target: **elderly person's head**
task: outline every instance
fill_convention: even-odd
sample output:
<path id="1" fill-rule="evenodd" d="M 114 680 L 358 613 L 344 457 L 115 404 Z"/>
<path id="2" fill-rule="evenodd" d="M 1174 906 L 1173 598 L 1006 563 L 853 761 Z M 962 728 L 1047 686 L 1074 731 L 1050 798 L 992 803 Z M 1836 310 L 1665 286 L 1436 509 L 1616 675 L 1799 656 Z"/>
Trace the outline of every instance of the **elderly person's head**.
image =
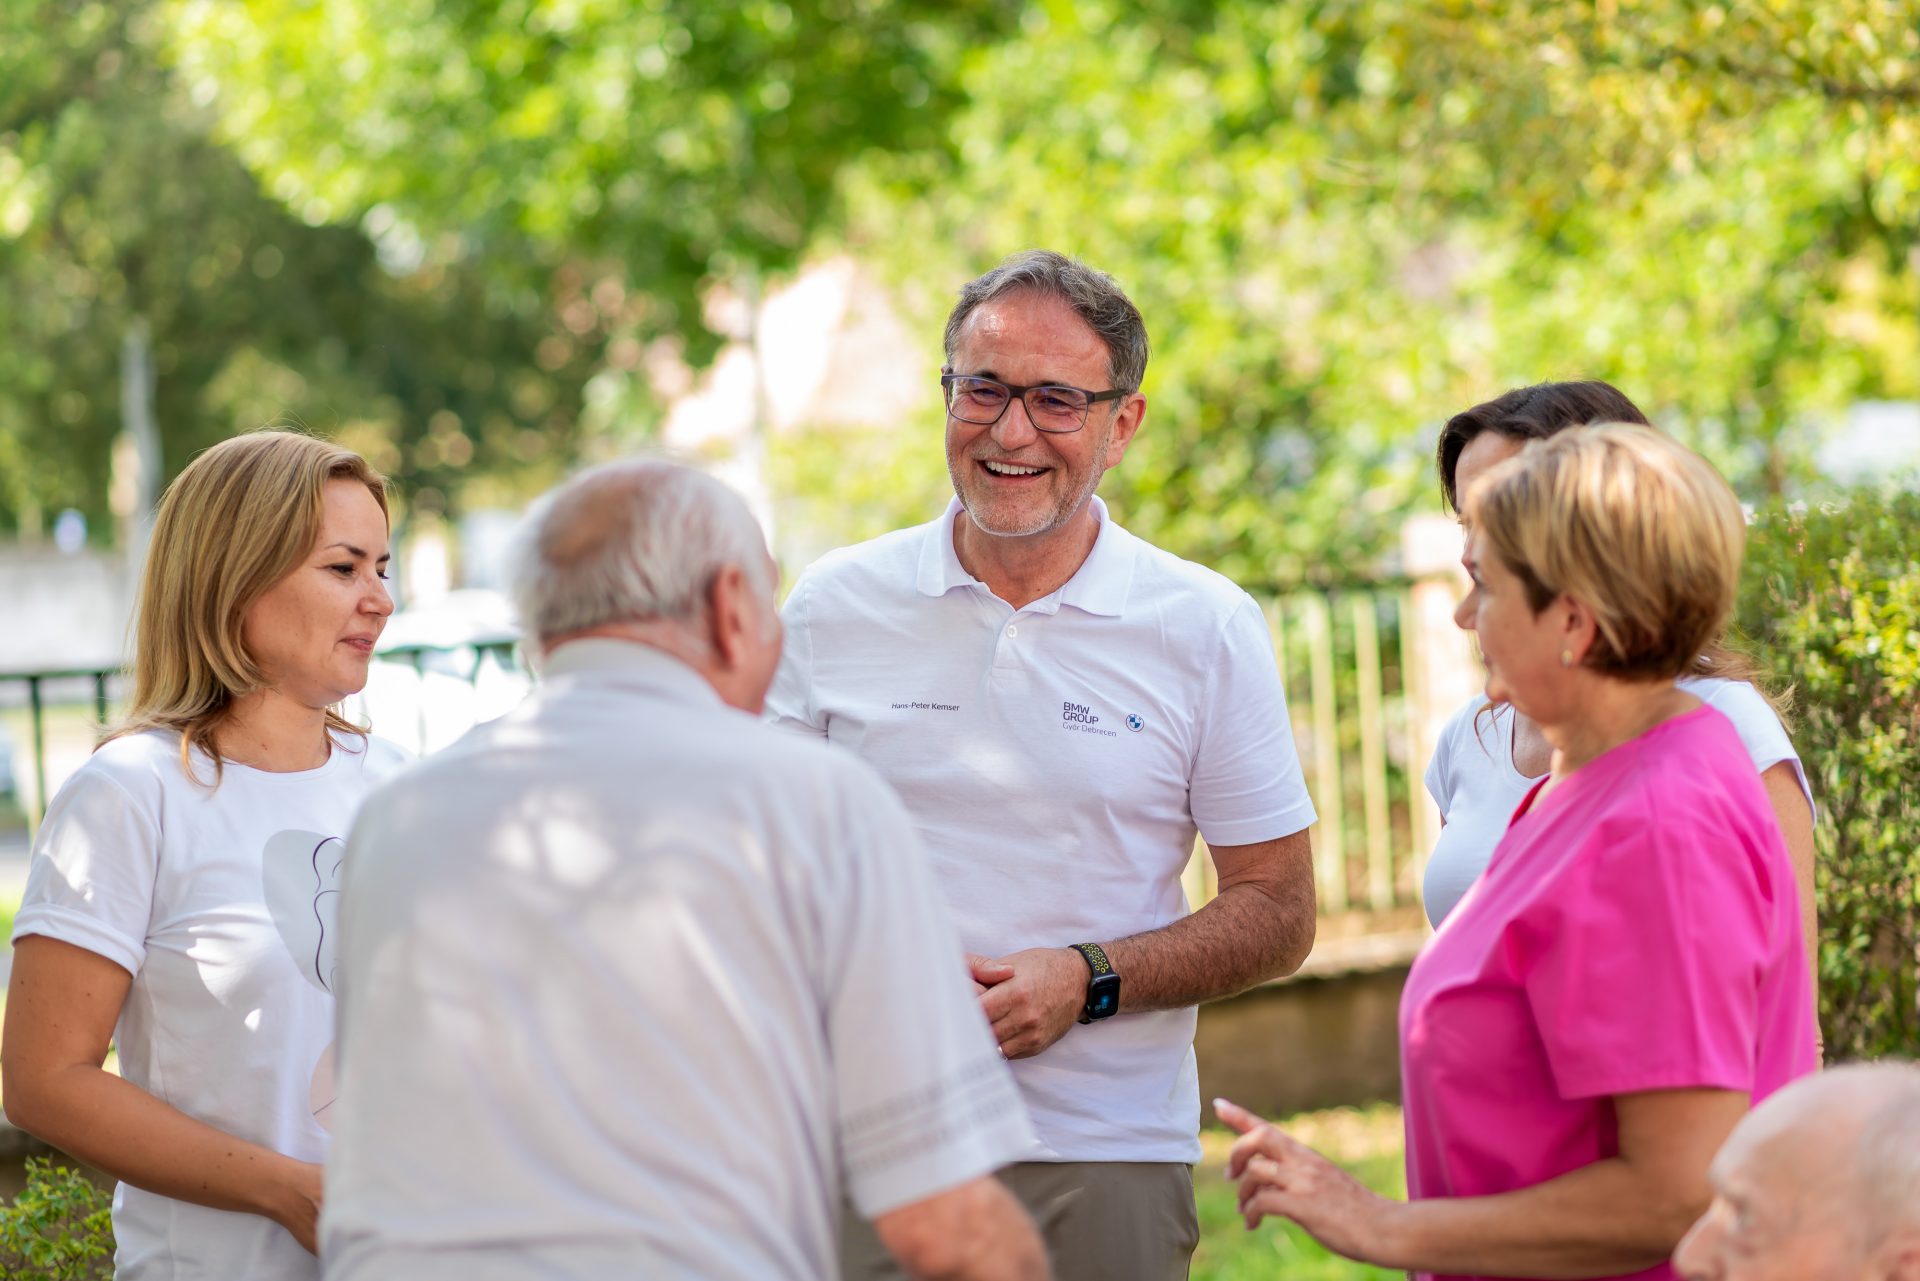
<path id="1" fill-rule="evenodd" d="M 776 572 L 761 530 L 743 501 L 724 484 L 690 467 L 659 460 L 626 460 L 593 467 L 535 501 L 515 542 L 510 564 L 510 588 L 523 628 L 545 653 L 574 640 L 596 637 L 637 641 L 664 650 L 692 666 L 732 705 L 757 714 L 778 663 L 781 633 L 775 600 Z"/>
<path id="2" fill-rule="evenodd" d="M 1488 694 L 1544 724 L 1576 719 L 1601 682 L 1669 682 L 1690 670 L 1731 614 L 1744 544 L 1744 517 L 1733 493 L 1712 466 L 1670 438 L 1646 426 L 1611 425 L 1573 430 L 1527 445 L 1518 455 L 1488 472 L 1465 498 L 1469 533 L 1466 563 L 1475 585 L 1456 613 L 1456 621 L 1475 630 L 1489 669 Z"/>
<path id="3" fill-rule="evenodd" d="M 1675 1267 L 1690 1281 L 1913 1281 L 1920 1276 L 1920 1070 L 1907 1063 L 1849 1065 L 1806 1078 L 1772 1095 L 1738 1124 L 1709 1171 L 1716 1199 L 1675 1253 Z"/>

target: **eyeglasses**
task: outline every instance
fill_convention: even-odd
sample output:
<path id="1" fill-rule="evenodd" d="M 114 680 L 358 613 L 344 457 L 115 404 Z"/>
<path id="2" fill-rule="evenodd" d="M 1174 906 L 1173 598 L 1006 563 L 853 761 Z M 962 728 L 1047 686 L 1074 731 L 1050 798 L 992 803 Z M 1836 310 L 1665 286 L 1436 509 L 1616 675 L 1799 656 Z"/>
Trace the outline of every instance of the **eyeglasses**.
<path id="1" fill-rule="evenodd" d="M 1068 434 L 1083 427 L 1093 403 L 1119 399 L 1131 394 L 1121 388 L 1097 392 L 1061 385 L 1014 386 L 983 377 L 947 373 L 941 377 L 948 414 L 957 420 L 977 425 L 992 425 L 1001 419 L 1016 396 L 1024 402 L 1028 418 L 1037 431 Z"/>

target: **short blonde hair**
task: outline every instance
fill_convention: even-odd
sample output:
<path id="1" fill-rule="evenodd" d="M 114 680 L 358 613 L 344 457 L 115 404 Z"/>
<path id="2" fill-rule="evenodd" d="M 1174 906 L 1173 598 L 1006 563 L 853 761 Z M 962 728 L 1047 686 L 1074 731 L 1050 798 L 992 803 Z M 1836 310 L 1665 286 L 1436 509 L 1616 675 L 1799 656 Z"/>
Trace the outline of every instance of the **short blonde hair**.
<path id="1" fill-rule="evenodd" d="M 1535 613 L 1565 594 L 1593 611 L 1599 635 L 1583 661 L 1588 668 L 1627 679 L 1675 678 L 1687 674 L 1723 629 L 1733 609 L 1745 539 L 1745 517 L 1731 489 L 1710 463 L 1651 427 L 1615 424 L 1572 429 L 1526 445 L 1520 454 L 1490 471 L 1467 497 L 1468 520 L 1495 555 L 1522 580 Z"/>
<path id="2" fill-rule="evenodd" d="M 140 587 L 131 669 L 135 684 L 126 716 L 103 740 L 155 728 L 179 733 L 183 766 L 192 777 L 191 752 L 197 747 L 213 759 L 216 786 L 222 767 L 212 736 L 236 699 L 261 688 L 266 679 L 242 638 L 248 608 L 311 553 L 322 526 L 325 485 L 343 477 L 366 485 L 385 515 L 388 511 L 385 481 L 360 455 L 323 440 L 292 431 L 264 430 L 232 438 L 201 453 L 172 481 L 159 504 Z M 330 709 L 328 728 L 354 734 L 365 733 Z"/>

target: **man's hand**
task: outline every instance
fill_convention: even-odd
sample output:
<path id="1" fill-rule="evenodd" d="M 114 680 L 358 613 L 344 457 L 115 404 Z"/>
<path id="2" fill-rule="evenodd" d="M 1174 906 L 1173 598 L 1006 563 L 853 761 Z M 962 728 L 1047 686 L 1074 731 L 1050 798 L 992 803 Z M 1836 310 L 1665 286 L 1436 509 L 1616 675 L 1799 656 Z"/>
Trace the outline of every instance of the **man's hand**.
<path id="1" fill-rule="evenodd" d="M 1012 978 L 1014 974 L 1012 967 L 978 954 L 964 953 L 973 984 L 976 997 L 983 996 L 989 988 Z"/>
<path id="2" fill-rule="evenodd" d="M 1090 972 L 1082 955 L 1070 948 L 1039 948 L 1020 951 L 999 959 L 997 965 L 1011 971 L 1011 977 L 987 984 L 980 969 L 974 969 L 975 982 L 987 986 L 981 1002 L 1005 1057 L 1011 1060 L 1039 1054 L 1061 1038 L 1074 1025 L 1085 1005 Z"/>

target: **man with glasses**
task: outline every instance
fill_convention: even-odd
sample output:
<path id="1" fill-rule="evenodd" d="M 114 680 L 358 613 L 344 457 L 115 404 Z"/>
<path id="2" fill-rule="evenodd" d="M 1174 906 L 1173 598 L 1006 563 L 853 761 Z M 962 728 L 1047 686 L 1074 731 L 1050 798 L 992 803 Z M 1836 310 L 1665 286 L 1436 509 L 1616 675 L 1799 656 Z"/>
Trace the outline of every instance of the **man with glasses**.
<path id="1" fill-rule="evenodd" d="M 1121 461 L 1145 418 L 1146 328 L 1112 278 L 1054 252 L 1020 253 L 964 287 L 945 329 L 946 455 L 956 497 L 938 520 L 825 556 L 798 581 L 783 612 L 790 642 L 767 707 L 777 721 L 845 745 L 874 765 L 905 799 L 958 925 L 984 1013 L 1013 1069 L 1039 1138 L 1028 1159 L 1001 1172 L 1045 1231 L 1058 1277 L 1091 1281 L 1184 1277 L 1198 1235 L 1189 1168 L 1199 1157 L 1194 1007 L 1296 969 L 1312 944 L 1315 908 L 1307 828 L 1315 817 L 1301 776 L 1265 619 L 1246 592 L 1125 532 L 1094 494 L 1103 473 Z M 1198 830 L 1219 873 L 1219 896 L 1189 915 L 1179 882 Z M 845 1276 L 897 1276 L 862 1224 L 848 1223 Z"/>

